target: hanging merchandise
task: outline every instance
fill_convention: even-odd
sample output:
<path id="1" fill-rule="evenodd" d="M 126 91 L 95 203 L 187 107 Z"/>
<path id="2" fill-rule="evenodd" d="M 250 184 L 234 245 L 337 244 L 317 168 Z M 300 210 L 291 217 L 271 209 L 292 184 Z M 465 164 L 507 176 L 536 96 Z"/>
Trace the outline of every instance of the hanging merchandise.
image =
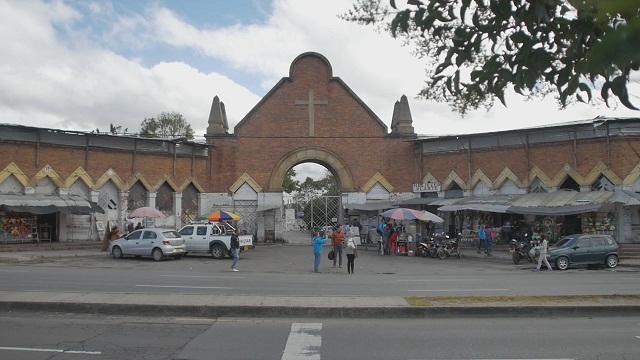
<path id="1" fill-rule="evenodd" d="M 590 213 L 588 214 L 584 214 L 582 218 L 582 232 L 588 234 L 599 234 L 614 235 L 616 227 L 615 226 L 615 215 L 612 213 Z"/>
<path id="2" fill-rule="evenodd" d="M 35 215 L 16 213 L 8 213 L 4 214 L 0 214 L 0 242 L 6 242 L 4 243 L 14 242 L 37 241 L 37 219 Z"/>

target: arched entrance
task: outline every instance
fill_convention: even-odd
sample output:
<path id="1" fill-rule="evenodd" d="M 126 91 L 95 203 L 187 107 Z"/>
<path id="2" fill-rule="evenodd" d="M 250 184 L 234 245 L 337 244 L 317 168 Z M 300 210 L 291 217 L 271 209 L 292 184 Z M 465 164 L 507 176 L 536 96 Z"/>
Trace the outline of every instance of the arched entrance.
<path id="1" fill-rule="evenodd" d="M 297 149 L 285 155 L 276 165 L 270 177 L 268 191 L 275 192 L 282 191 L 282 184 L 288 170 L 301 163 L 307 162 L 311 162 L 319 164 L 325 167 L 332 172 L 338 181 L 341 192 L 348 192 L 353 191 L 354 186 L 352 176 L 342 160 L 336 155 L 324 149 L 320 148 L 309 147 Z"/>
<path id="2" fill-rule="evenodd" d="M 302 148 L 284 155 L 273 171 L 270 181 L 270 191 L 276 191 L 278 187 L 282 188 L 286 176 L 288 183 L 293 182 L 288 177 L 291 169 L 296 168 L 298 172 L 305 167 L 297 166 L 307 163 L 315 164 L 316 174 L 312 178 L 309 173 L 298 173 L 295 189 L 289 194 L 283 193 L 284 229 L 282 238 L 289 243 L 307 243 L 310 231 L 323 229 L 343 223 L 344 211 L 341 197 L 343 188 L 350 189 L 352 185 L 351 175 L 337 156 L 324 149 L 316 148 Z M 344 186 L 345 181 L 349 186 Z"/>

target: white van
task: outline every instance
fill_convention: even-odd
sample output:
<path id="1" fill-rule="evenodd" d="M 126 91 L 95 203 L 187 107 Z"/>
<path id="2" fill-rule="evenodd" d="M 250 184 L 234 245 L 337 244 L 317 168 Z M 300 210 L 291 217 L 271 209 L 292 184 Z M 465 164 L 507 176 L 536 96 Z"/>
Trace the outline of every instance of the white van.
<path id="1" fill-rule="evenodd" d="M 220 259 L 229 254 L 231 233 L 234 229 L 230 224 L 219 222 L 195 224 L 186 225 L 179 230 L 180 235 L 185 242 L 185 254 L 198 253 L 210 253 L 213 258 Z M 240 235 L 238 236 L 241 249 L 247 250 L 253 243 L 253 235 Z"/>

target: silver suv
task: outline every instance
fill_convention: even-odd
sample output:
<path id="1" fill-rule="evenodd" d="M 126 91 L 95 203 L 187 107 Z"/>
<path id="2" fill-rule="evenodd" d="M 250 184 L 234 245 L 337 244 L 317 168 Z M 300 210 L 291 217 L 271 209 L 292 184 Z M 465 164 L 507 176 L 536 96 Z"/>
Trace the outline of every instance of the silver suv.
<path id="1" fill-rule="evenodd" d="M 185 252 L 185 248 L 184 241 L 178 233 L 174 230 L 155 228 L 148 228 L 134 231 L 110 243 L 109 253 L 116 259 L 129 255 L 140 256 L 151 256 L 155 261 L 159 261 L 166 257 L 173 257 L 177 259 L 181 258 Z"/>

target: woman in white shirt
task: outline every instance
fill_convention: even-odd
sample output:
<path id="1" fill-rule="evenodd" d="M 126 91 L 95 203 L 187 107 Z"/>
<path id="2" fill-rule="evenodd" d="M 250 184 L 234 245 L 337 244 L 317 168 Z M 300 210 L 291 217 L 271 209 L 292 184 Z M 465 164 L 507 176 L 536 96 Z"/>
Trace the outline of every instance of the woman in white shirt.
<path id="1" fill-rule="evenodd" d="M 543 234 L 542 238 L 542 242 L 540 246 L 539 247 L 540 254 L 537 267 L 535 271 L 540 271 L 542 263 L 544 262 L 546 267 L 550 271 L 552 271 L 552 268 L 550 264 L 547 259 L 548 245 L 548 243 L 546 239 Z"/>
<path id="2" fill-rule="evenodd" d="M 355 273 L 354 272 L 354 265 L 355 259 L 357 256 L 357 248 L 355 243 L 353 239 L 349 238 L 346 248 L 347 264 L 347 269 L 349 274 Z"/>

